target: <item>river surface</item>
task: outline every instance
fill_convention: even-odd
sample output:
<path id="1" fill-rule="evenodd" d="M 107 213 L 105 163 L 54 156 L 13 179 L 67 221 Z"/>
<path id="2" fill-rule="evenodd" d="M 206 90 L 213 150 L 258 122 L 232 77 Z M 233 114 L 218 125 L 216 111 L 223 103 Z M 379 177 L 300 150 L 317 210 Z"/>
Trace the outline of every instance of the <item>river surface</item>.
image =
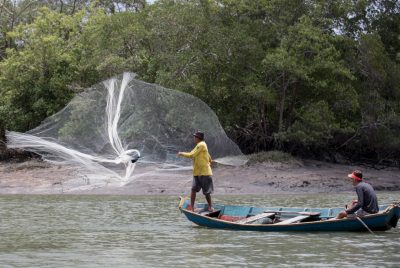
<path id="1" fill-rule="evenodd" d="M 242 231 L 215 230 L 194 226 L 177 210 L 178 198 L 173 196 L 128 196 L 52 195 L 48 196 L 28 195 L 0 196 L 0 267 L 195 267 L 356 267 L 400 267 L 400 227 L 384 232 L 379 232 L 374 235 L 367 233 L 266 233 Z M 323 207 L 340 206 L 355 197 L 352 193 L 342 194 L 273 195 L 263 196 L 218 196 L 214 199 L 220 203 L 272 206 Z M 394 200 L 400 200 L 400 192 L 378 193 L 380 204 L 388 203 Z M 198 201 L 205 202 L 201 195 Z"/>

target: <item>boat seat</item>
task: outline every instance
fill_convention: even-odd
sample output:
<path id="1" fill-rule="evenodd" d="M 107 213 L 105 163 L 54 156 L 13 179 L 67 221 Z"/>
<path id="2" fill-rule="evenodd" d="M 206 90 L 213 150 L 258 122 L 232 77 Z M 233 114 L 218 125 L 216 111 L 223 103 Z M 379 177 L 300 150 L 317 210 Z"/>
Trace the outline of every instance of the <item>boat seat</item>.
<path id="1" fill-rule="evenodd" d="M 249 213 L 251 208 L 249 207 L 229 206 L 225 206 L 221 211 L 218 217 L 219 219 L 227 221 L 235 221 L 240 220 L 246 218 Z"/>
<path id="2" fill-rule="evenodd" d="M 221 211 L 222 210 L 207 211 L 209 210 L 204 210 L 200 211 L 197 213 L 203 216 L 214 217 L 218 217 Z"/>
<path id="3" fill-rule="evenodd" d="M 276 223 L 274 224 L 277 225 L 282 225 L 289 224 L 297 222 L 301 222 L 300 221 L 305 219 L 311 217 L 310 215 L 299 215 L 299 216 L 292 218 Z"/>

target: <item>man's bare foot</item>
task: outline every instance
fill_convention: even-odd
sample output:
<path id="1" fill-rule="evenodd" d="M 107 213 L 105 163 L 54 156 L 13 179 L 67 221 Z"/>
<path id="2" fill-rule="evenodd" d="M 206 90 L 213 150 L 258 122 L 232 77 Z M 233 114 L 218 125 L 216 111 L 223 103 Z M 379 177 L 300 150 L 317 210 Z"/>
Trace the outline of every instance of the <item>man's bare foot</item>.
<path id="1" fill-rule="evenodd" d="M 208 210 L 209 212 L 213 212 L 214 210 L 214 208 L 213 207 L 209 207 Z"/>

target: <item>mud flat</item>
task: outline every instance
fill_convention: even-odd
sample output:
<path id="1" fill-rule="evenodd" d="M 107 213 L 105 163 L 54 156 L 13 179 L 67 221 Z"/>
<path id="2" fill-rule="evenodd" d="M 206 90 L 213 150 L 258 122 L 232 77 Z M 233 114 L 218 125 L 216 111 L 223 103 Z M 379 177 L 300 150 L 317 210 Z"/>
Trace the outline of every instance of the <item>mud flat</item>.
<path id="1" fill-rule="evenodd" d="M 256 163 L 237 167 L 218 165 L 213 168 L 214 176 L 215 194 L 221 195 L 230 194 L 256 194 L 279 193 L 322 193 L 352 191 L 352 186 L 346 175 L 354 169 L 359 169 L 363 171 L 366 181 L 372 184 L 377 191 L 400 191 L 400 170 L 396 168 L 374 169 L 369 167 L 334 164 L 316 161 L 303 160 L 291 163 L 270 162 Z M 137 175 L 135 180 L 122 187 L 107 186 L 103 187 L 83 187 L 73 188 L 69 187 L 71 181 L 83 185 L 91 183 L 81 178 L 78 171 L 73 167 L 57 166 L 35 159 L 19 163 L 7 162 L 0 162 L 0 194 L 97 194 L 152 195 L 186 195 L 190 192 L 191 182 L 191 169 L 161 169 L 155 166 L 138 164 L 135 171 Z"/>

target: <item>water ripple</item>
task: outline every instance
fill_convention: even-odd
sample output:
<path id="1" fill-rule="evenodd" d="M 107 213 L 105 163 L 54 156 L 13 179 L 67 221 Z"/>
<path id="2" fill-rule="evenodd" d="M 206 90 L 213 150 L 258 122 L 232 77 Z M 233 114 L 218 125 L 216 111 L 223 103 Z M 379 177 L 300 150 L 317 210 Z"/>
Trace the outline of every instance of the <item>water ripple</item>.
<path id="1" fill-rule="evenodd" d="M 177 211 L 177 197 L 101 196 L 0 196 L 0 259 L 1 267 L 185 267 L 265 267 L 273 266 L 284 267 L 352 267 L 356 266 L 369 267 L 396 267 L 400 261 L 400 228 L 393 229 L 387 232 L 379 232 L 374 236 L 368 233 L 274 233 L 242 232 L 210 229 L 194 226 Z M 351 195 L 332 195 L 327 198 L 323 195 L 222 196 L 216 198 L 219 202 L 237 204 L 300 206 L 329 206 L 341 205 L 343 200 L 352 199 Z M 397 198 L 393 193 L 380 194 L 380 198 L 390 200 Z"/>

